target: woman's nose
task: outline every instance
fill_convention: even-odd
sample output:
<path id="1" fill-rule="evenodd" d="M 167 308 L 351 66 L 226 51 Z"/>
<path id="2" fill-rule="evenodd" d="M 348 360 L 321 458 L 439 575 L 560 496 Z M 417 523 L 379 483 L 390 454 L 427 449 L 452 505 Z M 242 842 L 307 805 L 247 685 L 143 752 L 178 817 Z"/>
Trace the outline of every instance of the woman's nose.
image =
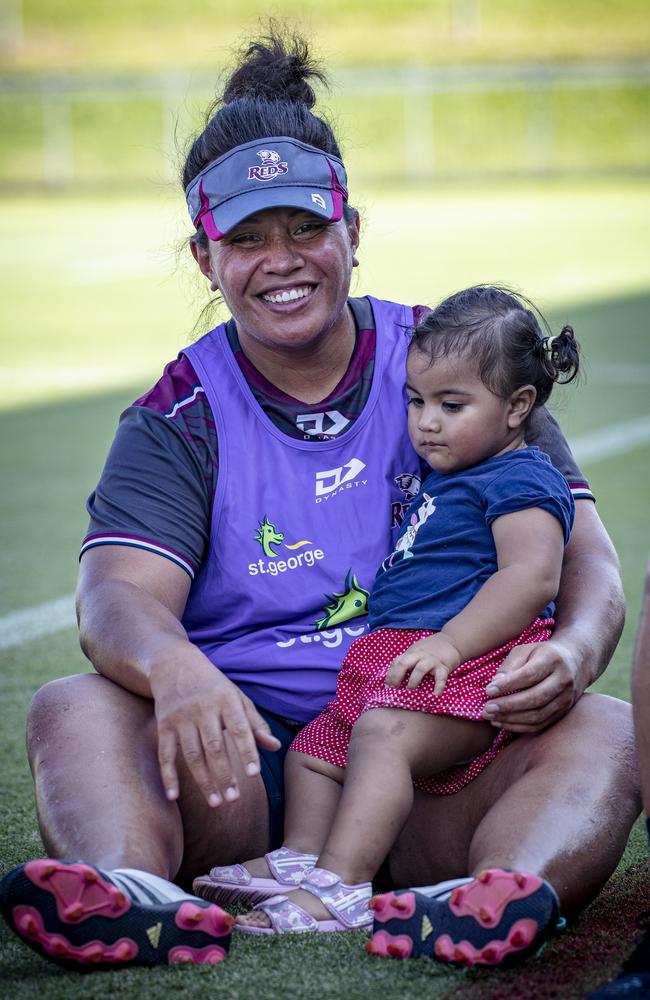
<path id="1" fill-rule="evenodd" d="M 265 251 L 263 267 L 267 273 L 289 273 L 303 264 L 303 259 L 296 246 L 287 238 L 280 237 L 268 241 Z"/>

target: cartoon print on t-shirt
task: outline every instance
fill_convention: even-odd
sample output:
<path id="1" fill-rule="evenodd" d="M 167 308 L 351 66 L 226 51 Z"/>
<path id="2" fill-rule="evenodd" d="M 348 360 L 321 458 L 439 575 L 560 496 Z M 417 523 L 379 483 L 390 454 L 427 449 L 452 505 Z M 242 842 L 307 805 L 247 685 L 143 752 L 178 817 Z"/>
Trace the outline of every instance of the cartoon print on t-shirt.
<path id="1" fill-rule="evenodd" d="M 384 570 L 391 566 L 396 556 L 400 553 L 404 559 L 413 557 L 412 550 L 418 530 L 435 511 L 436 507 L 434 503 L 436 497 L 430 497 L 427 493 L 423 493 L 424 501 L 418 508 L 417 512 L 411 515 L 410 522 L 405 532 L 400 537 L 397 542 L 393 553 L 381 564 Z"/>
<path id="2" fill-rule="evenodd" d="M 344 584 L 342 593 L 335 593 L 331 595 L 325 595 L 327 603 L 325 609 L 325 616 L 314 623 L 318 631 L 341 623 L 350 619 L 367 613 L 367 603 L 369 596 L 369 591 L 362 587 L 350 569 L 347 573 Z"/>

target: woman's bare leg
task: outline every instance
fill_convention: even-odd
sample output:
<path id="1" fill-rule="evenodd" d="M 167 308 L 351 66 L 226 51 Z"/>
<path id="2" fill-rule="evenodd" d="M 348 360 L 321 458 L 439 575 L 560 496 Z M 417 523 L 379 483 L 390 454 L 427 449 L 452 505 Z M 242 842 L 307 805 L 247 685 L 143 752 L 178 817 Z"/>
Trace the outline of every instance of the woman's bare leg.
<path id="1" fill-rule="evenodd" d="M 262 780 L 239 774 L 240 799 L 211 810 L 186 770 L 181 771 L 181 796 L 177 803 L 166 800 L 158 771 L 156 733 L 152 702 L 132 694 L 102 677 L 89 673 L 52 682 L 37 692 L 29 711 L 27 740 L 30 763 L 36 786 L 37 809 L 43 842 L 50 857 L 85 860 L 105 868 L 124 867 L 146 870 L 189 886 L 193 877 L 215 864 L 228 863 L 263 852 L 268 847 L 268 809 Z"/>
<path id="2" fill-rule="evenodd" d="M 483 868 L 500 867 L 540 874 L 556 889 L 565 914 L 577 913 L 595 897 L 616 867 L 640 807 L 630 705 L 602 695 L 585 695 L 563 719 L 539 735 L 518 737 L 475 780 L 455 795 L 434 797 L 417 793 L 413 811 L 390 856 L 390 872 L 397 886 L 418 886 L 478 872 Z"/>
<path id="3" fill-rule="evenodd" d="M 637 632 L 633 659 L 632 678 L 632 694 L 637 748 L 641 772 L 643 802 L 646 814 L 650 817 L 650 560 L 646 569 L 644 596 Z"/>

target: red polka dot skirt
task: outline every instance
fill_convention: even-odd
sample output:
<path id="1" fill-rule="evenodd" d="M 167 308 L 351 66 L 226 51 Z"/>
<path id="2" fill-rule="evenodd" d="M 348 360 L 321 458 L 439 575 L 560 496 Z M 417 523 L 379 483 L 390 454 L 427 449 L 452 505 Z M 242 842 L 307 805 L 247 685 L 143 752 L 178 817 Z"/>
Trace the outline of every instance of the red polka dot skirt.
<path id="1" fill-rule="evenodd" d="M 554 623 L 553 619 L 537 619 L 516 638 L 476 659 L 467 661 L 451 672 L 442 695 L 434 695 L 434 678 L 427 674 L 417 688 L 410 690 L 403 685 L 398 688 L 385 686 L 385 677 L 392 661 L 417 640 L 433 634 L 432 630 L 382 629 L 358 638 L 351 645 L 339 673 L 335 699 L 297 735 L 290 749 L 342 767 L 346 767 L 347 751 L 353 725 L 363 713 L 374 708 L 394 707 L 408 710 L 480 720 L 487 700 L 485 689 L 499 669 L 509 651 L 519 645 L 546 641 L 550 638 Z M 495 729 L 495 737 L 489 749 L 469 762 L 457 765 L 433 776 L 414 780 L 415 787 L 431 794 L 453 794 L 473 780 L 513 738 L 515 734 Z"/>

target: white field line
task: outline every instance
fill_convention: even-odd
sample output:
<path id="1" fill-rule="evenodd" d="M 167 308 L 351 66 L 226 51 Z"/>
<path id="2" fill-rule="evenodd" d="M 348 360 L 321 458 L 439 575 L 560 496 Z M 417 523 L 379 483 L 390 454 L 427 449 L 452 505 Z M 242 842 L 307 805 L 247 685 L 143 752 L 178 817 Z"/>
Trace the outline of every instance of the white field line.
<path id="1" fill-rule="evenodd" d="M 41 604 L 14 612 L 0 618 L 0 650 L 7 649 L 76 625 L 73 595 L 68 595 Z M 650 415 L 619 424 L 574 438 L 570 443 L 578 463 L 592 463 L 626 452 L 650 441 Z"/>
<path id="2" fill-rule="evenodd" d="M 650 414 L 576 437 L 569 442 L 575 457 L 578 463 L 594 463 L 631 450 L 650 441 Z"/>
<path id="3" fill-rule="evenodd" d="M 22 609 L 0 618 L 0 650 L 10 648 L 64 629 L 76 625 L 74 598 L 71 594 L 35 606 Z"/>

